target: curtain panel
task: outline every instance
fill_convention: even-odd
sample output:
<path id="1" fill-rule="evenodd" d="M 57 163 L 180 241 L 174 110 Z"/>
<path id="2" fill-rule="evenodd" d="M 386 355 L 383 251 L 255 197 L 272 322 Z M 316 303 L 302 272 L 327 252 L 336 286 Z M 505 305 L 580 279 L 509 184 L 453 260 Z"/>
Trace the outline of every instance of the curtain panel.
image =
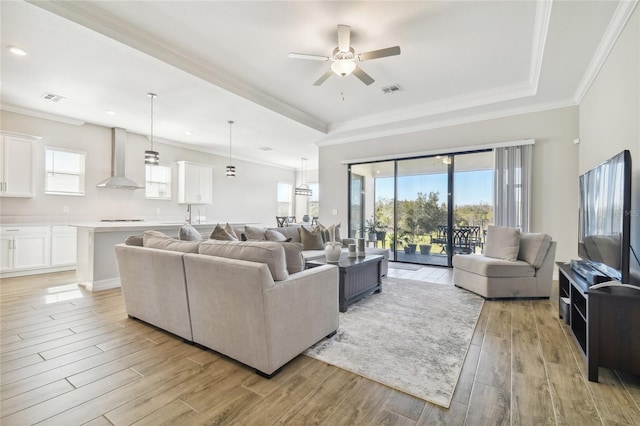
<path id="1" fill-rule="evenodd" d="M 531 171 L 533 145 L 520 145 L 494 149 L 494 225 L 520 228 L 522 232 L 528 232 L 530 224 Z"/>

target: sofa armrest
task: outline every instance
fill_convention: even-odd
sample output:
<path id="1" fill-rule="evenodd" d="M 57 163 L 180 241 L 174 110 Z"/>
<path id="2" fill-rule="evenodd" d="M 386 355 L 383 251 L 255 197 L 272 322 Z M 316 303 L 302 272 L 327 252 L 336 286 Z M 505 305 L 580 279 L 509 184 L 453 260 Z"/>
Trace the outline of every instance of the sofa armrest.
<path id="1" fill-rule="evenodd" d="M 287 280 L 277 282 L 275 286 L 264 291 L 265 316 L 270 362 L 272 368 L 278 368 L 326 336 L 337 330 L 339 314 L 338 309 L 338 268 L 334 265 L 323 265 L 291 275 Z"/>

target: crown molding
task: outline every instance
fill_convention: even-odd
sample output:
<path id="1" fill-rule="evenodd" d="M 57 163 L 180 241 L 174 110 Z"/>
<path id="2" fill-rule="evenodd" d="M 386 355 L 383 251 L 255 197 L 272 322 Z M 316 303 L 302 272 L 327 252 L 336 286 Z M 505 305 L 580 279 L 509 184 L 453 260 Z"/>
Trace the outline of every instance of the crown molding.
<path id="1" fill-rule="evenodd" d="M 536 11 L 535 15 L 533 37 L 530 62 L 529 81 L 530 85 L 535 88 L 534 92 L 537 93 L 542 64 L 551 15 L 553 0 L 539 0 L 536 5 Z"/>
<path id="2" fill-rule="evenodd" d="M 576 104 L 581 104 L 586 94 L 600 71 L 619 36 L 637 5 L 639 0 L 619 1 L 615 12 L 602 38 L 580 83 L 577 88 L 573 98 Z"/>
<path id="3" fill-rule="evenodd" d="M 573 99 L 566 99 L 564 100 L 499 110 L 491 112 L 464 116 L 456 118 L 413 125 L 400 128 L 389 128 L 373 130 L 352 135 L 346 135 L 344 136 L 336 135 L 315 143 L 320 147 L 347 143 L 412 133 L 429 130 L 479 122 L 520 115 L 577 106 Z"/>
<path id="4" fill-rule="evenodd" d="M 435 115 L 490 104 L 531 96 L 535 94 L 535 88 L 527 81 L 510 85 L 441 100 L 432 102 L 414 107 L 399 109 L 393 111 L 370 115 L 359 119 L 329 124 L 329 134 L 364 129 L 371 127 L 414 119 L 424 118 Z"/>
<path id="5" fill-rule="evenodd" d="M 0 106 L 0 110 L 29 116 L 72 125 L 77 126 L 81 126 L 87 123 L 84 121 L 68 117 L 26 108 L 8 104 L 1 103 Z"/>
<path id="6" fill-rule="evenodd" d="M 29 3 L 88 28 L 195 76 L 248 100 L 293 120 L 323 133 L 327 133 L 328 124 L 307 113 L 288 104 L 236 78 L 228 73 L 197 57 L 188 53 L 169 42 L 133 26 L 89 2 L 69 1 L 49 1 L 25 0 Z"/>

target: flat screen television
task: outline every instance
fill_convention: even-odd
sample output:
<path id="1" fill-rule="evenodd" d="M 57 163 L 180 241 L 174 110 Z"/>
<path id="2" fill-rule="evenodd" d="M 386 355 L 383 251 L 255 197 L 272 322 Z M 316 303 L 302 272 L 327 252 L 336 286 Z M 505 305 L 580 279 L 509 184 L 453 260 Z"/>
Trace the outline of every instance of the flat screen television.
<path id="1" fill-rule="evenodd" d="M 625 150 L 603 163 L 581 175 L 579 179 L 579 189 L 580 195 L 578 255 L 592 268 L 605 277 L 627 284 L 635 284 L 630 276 L 631 246 L 631 158 L 629 150 Z"/>

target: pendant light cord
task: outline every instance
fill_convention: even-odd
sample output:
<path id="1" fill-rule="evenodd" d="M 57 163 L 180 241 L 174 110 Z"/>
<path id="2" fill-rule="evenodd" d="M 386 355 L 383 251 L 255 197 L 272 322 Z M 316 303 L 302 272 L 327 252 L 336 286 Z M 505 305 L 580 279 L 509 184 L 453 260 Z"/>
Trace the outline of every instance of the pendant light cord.
<path id="1" fill-rule="evenodd" d="M 230 133 L 229 142 L 229 162 L 231 165 L 232 157 L 232 126 L 234 122 L 235 121 L 228 121 L 229 125 L 229 135 Z"/>
<path id="2" fill-rule="evenodd" d="M 153 93 L 148 93 L 148 94 L 151 99 L 151 120 L 150 131 L 151 147 L 151 151 L 155 150 L 154 149 L 154 134 L 153 129 L 154 131 L 154 98 L 157 96 Z"/>

